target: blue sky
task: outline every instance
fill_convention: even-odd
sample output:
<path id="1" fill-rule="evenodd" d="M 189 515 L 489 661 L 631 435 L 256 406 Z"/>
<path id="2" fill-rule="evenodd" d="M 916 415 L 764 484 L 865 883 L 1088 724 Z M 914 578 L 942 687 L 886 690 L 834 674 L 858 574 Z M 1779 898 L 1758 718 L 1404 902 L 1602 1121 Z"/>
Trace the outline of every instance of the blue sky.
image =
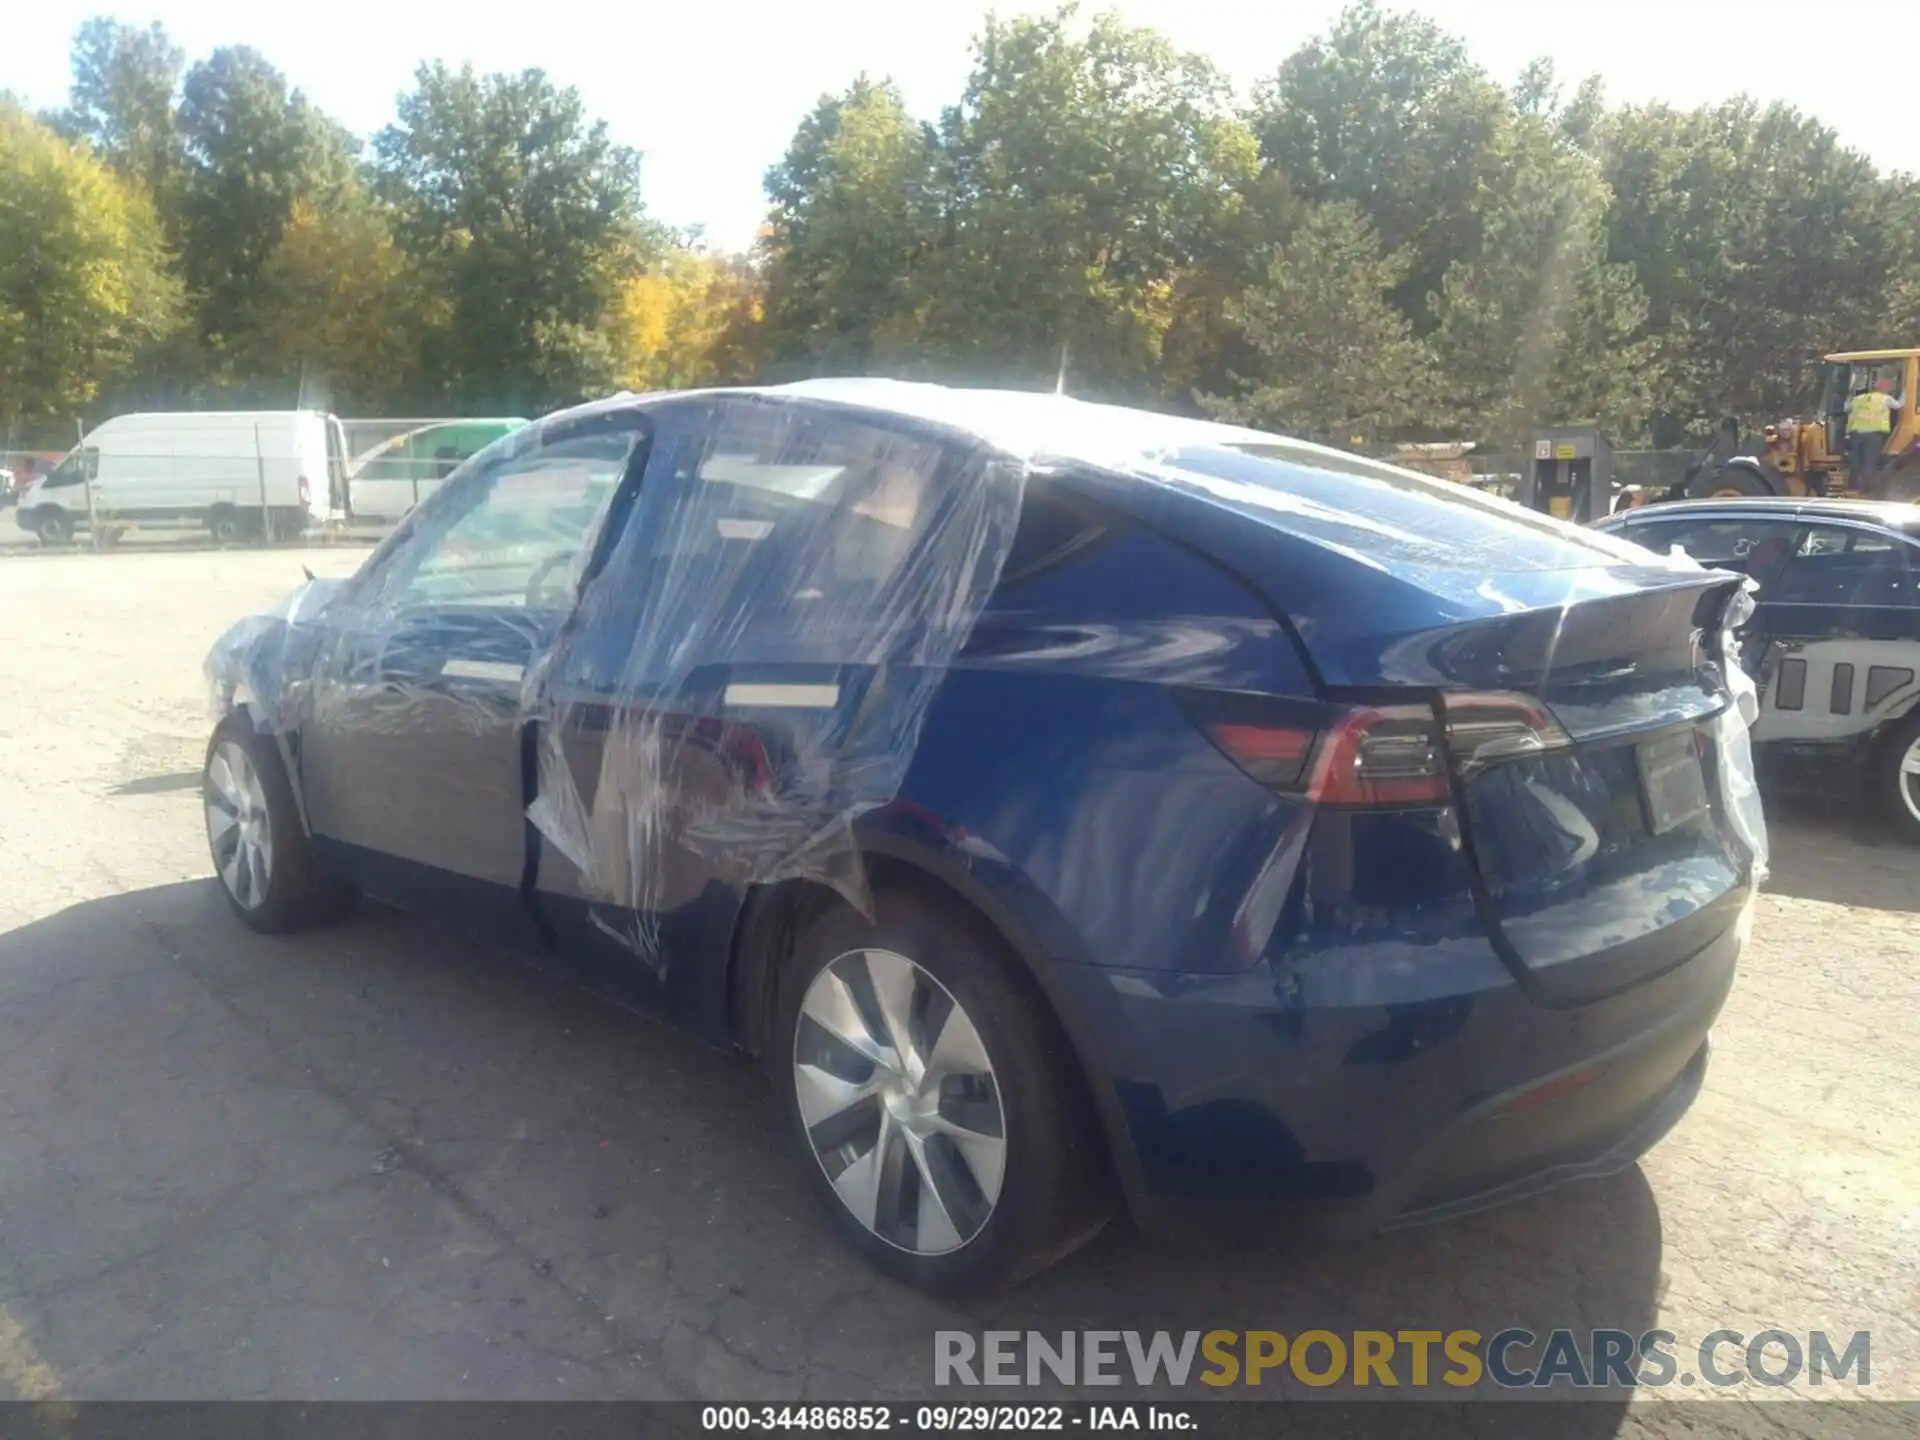
<path id="1" fill-rule="evenodd" d="M 643 188 L 652 213 L 675 225 L 703 224 L 715 242 L 737 248 L 751 239 L 762 209 L 761 178 L 819 94 L 841 88 L 861 71 L 895 78 L 915 111 L 930 117 L 957 94 L 969 67 L 968 43 L 989 7 L 974 0 L 809 0 L 803 4 L 586 5 L 564 0 L 527 4 L 430 4 L 412 0 L 328 0 L 304 5 L 201 0 L 15 0 L 0 45 L 0 83 L 38 107 L 65 98 L 68 42 L 81 20 L 103 11 L 133 23 L 162 22 L 193 59 L 229 42 L 254 45 L 336 119 L 365 135 L 386 122 L 417 61 L 432 57 L 494 70 L 538 66 L 581 90 L 592 112 L 607 119 L 619 139 L 644 151 Z M 1920 171 L 1920 132 L 1880 85 L 1835 83 L 1845 28 L 1821 22 L 1803 0 L 1595 0 L 1573 5 L 1543 0 L 1400 0 L 1465 38 L 1480 63 L 1507 80 L 1533 55 L 1548 54 L 1568 82 L 1597 71 L 1615 100 L 1661 100 L 1690 105 L 1745 93 L 1788 101 L 1818 116 L 1886 168 Z M 1339 12 L 1339 0 L 1119 0 L 1107 6 L 1212 58 L 1247 87 Z M 1002 14 L 1051 7 L 1001 0 Z M 1809 44 L 1832 52 L 1805 63 Z M 1897 7 L 1878 12 L 1894 25 Z"/>

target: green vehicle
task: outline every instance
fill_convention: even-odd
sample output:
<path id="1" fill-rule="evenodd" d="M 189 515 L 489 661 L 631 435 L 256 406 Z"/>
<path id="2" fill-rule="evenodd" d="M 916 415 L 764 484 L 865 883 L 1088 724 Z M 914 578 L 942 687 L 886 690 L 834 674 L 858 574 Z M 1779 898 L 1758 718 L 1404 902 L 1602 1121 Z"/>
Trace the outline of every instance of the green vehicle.
<path id="1" fill-rule="evenodd" d="M 373 447 L 350 462 L 348 477 L 349 507 L 354 520 L 396 521 L 433 492 L 459 464 L 488 445 L 529 423 L 523 417 L 444 420 L 423 422 Z"/>

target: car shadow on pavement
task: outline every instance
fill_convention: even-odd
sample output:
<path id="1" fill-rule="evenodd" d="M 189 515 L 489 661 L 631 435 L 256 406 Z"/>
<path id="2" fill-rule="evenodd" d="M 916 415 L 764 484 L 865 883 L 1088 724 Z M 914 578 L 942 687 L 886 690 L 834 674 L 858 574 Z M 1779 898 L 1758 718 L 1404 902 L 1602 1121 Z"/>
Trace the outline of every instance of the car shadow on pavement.
<path id="1" fill-rule="evenodd" d="M 273 939 L 241 928 L 210 881 L 189 881 L 81 903 L 0 935 L 0 1316 L 15 1323 L 70 1398 L 149 1397 L 911 1399 L 1038 1398 L 1046 1392 L 934 1390 L 935 1332 L 945 1330 L 1281 1331 L 1530 1330 L 1651 1329 L 1661 1288 L 1660 1211 L 1639 1170 L 1442 1226 L 1333 1247 L 1280 1234 L 1257 1247 L 1169 1243 L 1114 1229 L 1015 1292 L 956 1305 L 884 1280 L 842 1247 L 812 1201 L 754 1067 L 517 961 L 373 906 L 326 931 Z M 1184 1387 L 1181 1398 L 1493 1398 L 1498 1387 L 1449 1388 L 1438 1350 L 1425 1392 L 1398 1363 L 1399 1390 L 1316 1389 L 1276 1370 L 1257 1388 Z M 1554 1434 L 1613 1434 L 1626 1401 L 1618 1394 L 1556 1414 Z M 1132 1382 L 1082 1398 L 1137 1396 Z"/>
<path id="2" fill-rule="evenodd" d="M 1769 796 L 1766 802 L 1770 843 L 1770 875 L 1764 888 L 1769 892 L 1850 907 L 1920 913 L 1920 849 L 1897 838 L 1877 816 L 1862 813 L 1859 806 L 1804 796 Z"/>
<path id="3" fill-rule="evenodd" d="M 198 769 L 173 773 L 145 776 L 115 785 L 107 792 L 113 796 L 143 796 L 176 793 L 199 789 L 203 782 L 202 772 Z"/>

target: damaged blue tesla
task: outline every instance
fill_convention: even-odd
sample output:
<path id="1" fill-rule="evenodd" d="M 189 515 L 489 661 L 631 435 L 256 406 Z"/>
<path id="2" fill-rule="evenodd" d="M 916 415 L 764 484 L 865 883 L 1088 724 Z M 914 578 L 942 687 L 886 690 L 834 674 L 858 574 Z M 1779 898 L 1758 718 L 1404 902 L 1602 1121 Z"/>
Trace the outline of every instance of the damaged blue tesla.
<path id="1" fill-rule="evenodd" d="M 207 662 L 220 716 L 207 750 L 204 799 L 214 869 L 239 920 L 267 933 L 324 923 L 362 893 L 534 951 L 759 1061 L 831 1222 L 881 1269 L 936 1290 L 1009 1283 L 1050 1263 L 1122 1212 L 1147 1225 L 1235 1214 L 1357 1233 L 1441 1218 L 1631 1164 L 1673 1124 L 1697 1092 L 1767 858 L 1746 735 L 1754 701 L 1729 637 L 1751 609 L 1741 580 L 1392 467 L 1255 431 L 1043 396 L 864 380 L 617 398 L 550 416 L 473 456 L 344 582 L 317 582 L 224 636 Z"/>

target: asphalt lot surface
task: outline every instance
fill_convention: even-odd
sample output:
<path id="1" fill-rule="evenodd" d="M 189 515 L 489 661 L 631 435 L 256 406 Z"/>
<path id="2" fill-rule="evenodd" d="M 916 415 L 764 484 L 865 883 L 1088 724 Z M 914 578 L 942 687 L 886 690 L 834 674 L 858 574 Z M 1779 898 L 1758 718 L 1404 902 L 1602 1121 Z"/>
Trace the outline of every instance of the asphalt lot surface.
<path id="1" fill-rule="evenodd" d="M 1872 1395 L 1920 1400 L 1920 858 L 1839 815 L 1775 815 L 1774 873 L 1699 1103 L 1639 1169 L 1462 1222 L 1344 1247 L 1197 1248 L 1113 1233 L 1017 1293 L 952 1307 L 882 1281 L 842 1250 L 812 1206 L 751 1068 L 535 970 L 369 906 L 340 928 L 278 941 L 251 935 L 224 910 L 206 855 L 197 785 L 208 720 L 199 662 L 225 624 L 315 573 L 345 574 L 364 552 L 339 550 L 32 555 L 2 559 L 0 905 L 0 1395 L 28 1398 L 915 1398 L 931 1393 L 936 1329 L 1532 1328 L 1665 1326 L 1688 1347 L 1712 1330 L 1872 1331 Z M 1652 1403 L 1584 1413 L 1575 1433 L 1711 1433 L 1737 1407 Z M 1768 1406 L 1772 1433 L 1836 1434 L 1805 1405 Z M 1863 1433 L 1909 1433 L 1912 1412 L 1849 1410 Z"/>

